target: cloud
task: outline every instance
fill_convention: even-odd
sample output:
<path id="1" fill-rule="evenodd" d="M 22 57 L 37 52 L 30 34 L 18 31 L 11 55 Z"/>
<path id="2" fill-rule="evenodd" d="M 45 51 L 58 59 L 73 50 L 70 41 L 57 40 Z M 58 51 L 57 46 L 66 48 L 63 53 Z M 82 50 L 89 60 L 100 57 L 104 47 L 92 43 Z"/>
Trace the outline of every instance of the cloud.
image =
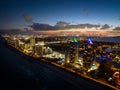
<path id="1" fill-rule="evenodd" d="M 94 28 L 92 27 L 96 28 L 101 26 L 100 25 L 88 24 L 79 24 L 75 25 L 69 25 L 65 27 L 70 29 L 71 28 L 79 28 L 83 29 L 87 27 L 88 28 Z"/>
<path id="2" fill-rule="evenodd" d="M 20 35 L 21 30 L 19 29 L 9 29 L 7 30 L 0 30 L 0 33 L 3 34 L 18 34 L 19 33 Z"/>
<path id="3" fill-rule="evenodd" d="M 22 15 L 24 19 L 27 23 L 33 23 L 31 15 L 25 14 Z"/>
<path id="4" fill-rule="evenodd" d="M 70 23 L 63 21 L 58 21 L 55 26 L 58 27 L 64 27 L 69 25 Z"/>
<path id="5" fill-rule="evenodd" d="M 86 8 L 82 8 L 82 13 L 86 15 L 88 15 L 88 10 Z"/>
<path id="6" fill-rule="evenodd" d="M 79 27 L 83 27 L 86 28 L 84 27 L 91 28 L 96 27 L 94 28 L 100 27 L 100 25 L 88 24 L 79 24 Z"/>
<path id="7" fill-rule="evenodd" d="M 112 30 L 120 30 L 120 27 L 116 27 Z"/>
<path id="8" fill-rule="evenodd" d="M 63 21 L 60 21 L 56 23 L 55 26 L 52 26 L 48 24 L 47 24 L 33 23 L 33 24 L 28 27 L 30 27 L 34 29 L 35 30 L 56 30 L 63 29 L 61 30 L 68 29 L 74 29 L 72 28 L 76 29 L 74 28 L 79 28 L 83 29 L 87 27 L 88 28 L 96 28 L 100 27 L 100 25 L 94 24 L 81 24 L 73 25 L 67 22 Z"/>
<path id="9" fill-rule="evenodd" d="M 118 20 L 120 20 L 120 16 L 118 16 Z"/>
<path id="10" fill-rule="evenodd" d="M 107 24 L 105 24 L 100 28 L 103 29 L 109 29 L 111 27 Z"/>
<path id="11" fill-rule="evenodd" d="M 54 27 L 48 24 L 42 24 L 38 23 L 34 23 L 31 25 L 29 26 L 35 30 L 53 30 L 54 28 Z"/>

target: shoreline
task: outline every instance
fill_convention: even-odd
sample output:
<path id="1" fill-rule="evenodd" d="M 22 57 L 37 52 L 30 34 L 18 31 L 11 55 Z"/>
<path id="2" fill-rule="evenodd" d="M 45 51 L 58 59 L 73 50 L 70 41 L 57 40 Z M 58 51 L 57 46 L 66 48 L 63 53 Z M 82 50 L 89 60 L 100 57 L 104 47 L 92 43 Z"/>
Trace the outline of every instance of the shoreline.
<path id="1" fill-rule="evenodd" d="M 73 74 L 79 78 L 82 78 L 95 83 L 98 85 L 111 89 L 118 89 L 116 87 L 112 86 L 109 84 L 101 82 L 98 80 L 92 78 L 88 76 L 82 75 L 84 74 L 77 73 L 73 70 L 61 67 L 62 66 L 53 62 L 46 62 L 48 61 L 43 58 L 42 60 L 42 58 L 40 59 L 34 57 L 26 54 L 19 50 L 15 48 L 15 47 L 8 44 L 7 46 L 12 47 L 9 49 L 13 49 L 16 53 L 17 51 L 17 54 L 22 55 L 22 57 L 23 57 L 29 60 L 29 61 L 33 61 L 38 62 L 36 61 L 41 62 L 43 62 L 41 63 L 48 64 L 46 65 L 48 69 L 50 67 L 53 67 L 49 69 L 52 69 L 53 71 L 57 71 L 55 70 L 60 69 L 56 72 L 61 73 L 62 70 L 66 72 L 66 71 L 71 74 Z M 56 69 L 54 70 L 54 68 L 58 68 Z M 49 67 L 47 66 L 48 65 L 49 65 Z"/>

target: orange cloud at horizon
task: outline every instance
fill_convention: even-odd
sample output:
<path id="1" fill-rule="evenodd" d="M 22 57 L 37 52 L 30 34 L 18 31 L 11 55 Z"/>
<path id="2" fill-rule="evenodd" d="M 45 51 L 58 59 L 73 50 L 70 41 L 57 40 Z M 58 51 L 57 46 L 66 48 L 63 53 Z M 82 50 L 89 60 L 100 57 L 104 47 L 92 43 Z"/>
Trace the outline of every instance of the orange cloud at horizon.
<path id="1" fill-rule="evenodd" d="M 106 30 L 92 30 L 78 29 L 70 29 L 66 30 L 54 30 L 40 31 L 34 31 L 35 33 L 40 34 L 44 34 L 48 35 L 46 34 L 51 35 L 64 35 L 62 34 L 67 35 L 83 35 L 96 36 L 120 36 L 120 31 Z"/>

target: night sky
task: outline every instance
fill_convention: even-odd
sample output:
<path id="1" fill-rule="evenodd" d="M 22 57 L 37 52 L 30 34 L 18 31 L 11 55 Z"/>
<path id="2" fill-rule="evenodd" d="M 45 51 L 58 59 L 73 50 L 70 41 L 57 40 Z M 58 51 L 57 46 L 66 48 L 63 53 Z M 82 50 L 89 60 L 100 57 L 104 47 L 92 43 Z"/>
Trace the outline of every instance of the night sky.
<path id="1" fill-rule="evenodd" d="M 114 27 L 119 26 L 120 22 L 120 0 L 1 0 L 0 3 L 0 29 L 11 29 L 23 27 L 29 23 L 25 21 L 23 17 L 23 15 L 27 15 L 31 17 L 31 22 L 42 23 L 51 24 L 49 25 L 54 25 L 59 21 L 64 21 L 68 22 L 72 24 L 82 24 L 86 23 L 95 24 L 102 24 L 100 25 L 106 24 L 116 26 Z"/>

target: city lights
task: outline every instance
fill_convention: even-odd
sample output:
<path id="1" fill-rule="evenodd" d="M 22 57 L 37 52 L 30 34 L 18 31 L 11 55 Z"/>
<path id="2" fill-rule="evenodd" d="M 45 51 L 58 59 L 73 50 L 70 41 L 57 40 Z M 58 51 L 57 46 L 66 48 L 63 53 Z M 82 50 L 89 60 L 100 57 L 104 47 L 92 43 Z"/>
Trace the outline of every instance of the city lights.
<path id="1" fill-rule="evenodd" d="M 55 36 L 47 36 L 43 38 L 44 37 L 34 36 L 11 36 L 14 38 L 11 38 L 8 34 L 6 37 L 6 35 L 2 37 L 4 37 L 8 45 L 9 45 L 15 48 L 22 53 L 23 53 L 28 56 L 30 56 L 49 63 L 61 68 L 63 68 L 67 70 L 83 76 L 87 78 L 91 78 L 91 80 L 96 81 L 99 83 L 104 84 L 110 87 L 117 88 L 115 87 L 119 87 L 120 83 L 120 77 L 118 73 L 119 73 L 120 69 L 120 51 L 119 46 L 120 48 L 120 43 L 109 42 L 97 41 L 96 41 L 94 36 L 94 38 L 82 37 L 76 36 L 78 37 L 73 36 L 69 37 L 69 39 L 65 36 L 59 36 L 61 37 Z M 112 85 L 114 84 L 110 84 L 107 82 L 113 82 L 116 86 Z M 100 79 L 101 80 L 97 80 L 96 77 Z M 115 73 L 111 73 L 111 71 L 113 72 Z M 96 38 L 97 40 L 98 38 L 98 37 Z"/>

